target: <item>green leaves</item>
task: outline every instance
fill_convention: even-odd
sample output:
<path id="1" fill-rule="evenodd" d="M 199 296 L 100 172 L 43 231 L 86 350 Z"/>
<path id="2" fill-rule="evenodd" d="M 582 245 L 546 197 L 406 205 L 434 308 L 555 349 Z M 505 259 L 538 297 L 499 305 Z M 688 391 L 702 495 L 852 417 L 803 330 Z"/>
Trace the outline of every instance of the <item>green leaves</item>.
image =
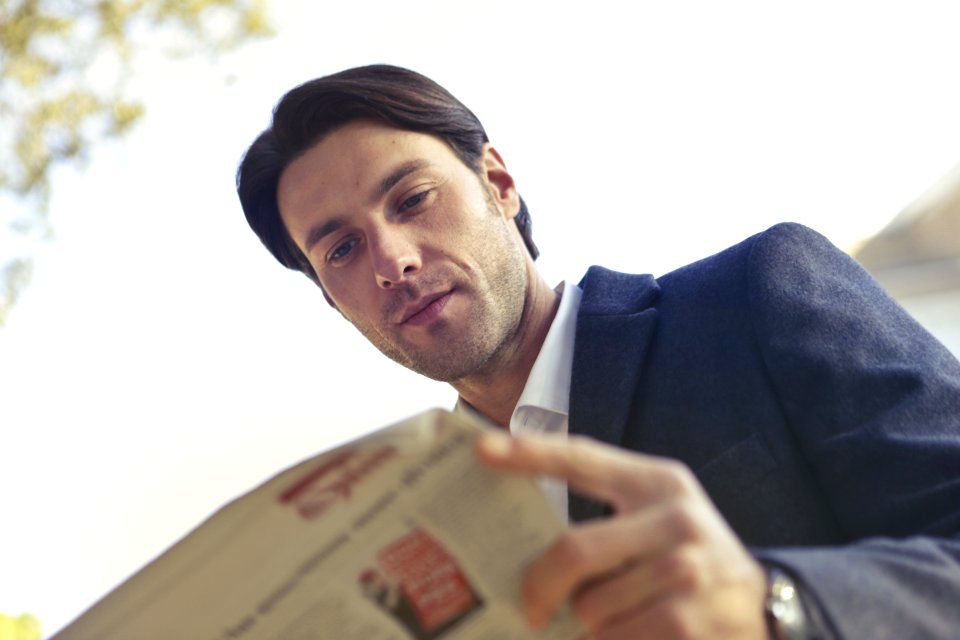
<path id="1" fill-rule="evenodd" d="M 46 215 L 51 191 L 50 175 L 55 165 L 77 165 L 88 158 L 90 148 L 105 139 L 121 136 L 130 130 L 145 113 L 145 107 L 126 87 L 141 54 L 158 52 L 176 56 L 213 55 L 272 33 L 265 11 L 265 0 L 104 0 L 81 2 L 60 2 L 56 0 L 0 0 L 0 197 L 10 194 L 27 207 L 32 220 L 13 219 L 11 214 L 0 211 L 0 247 L 12 244 L 2 238 L 29 228 L 49 231 Z M 29 263 L 29 256 L 15 256 L 0 248 L 0 325 L 26 279 L 22 263 Z"/>
<path id="2" fill-rule="evenodd" d="M 22 614 L 18 616 L 8 616 L 0 613 L 0 640 L 40 640 L 41 636 L 41 627 L 39 622 L 30 614 Z"/>

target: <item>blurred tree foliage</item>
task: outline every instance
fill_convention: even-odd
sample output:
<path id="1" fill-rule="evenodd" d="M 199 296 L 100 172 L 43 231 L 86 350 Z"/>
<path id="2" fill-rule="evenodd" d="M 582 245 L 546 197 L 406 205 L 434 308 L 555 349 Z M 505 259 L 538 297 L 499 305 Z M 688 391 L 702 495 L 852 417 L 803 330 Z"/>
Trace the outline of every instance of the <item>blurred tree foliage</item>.
<path id="1" fill-rule="evenodd" d="M 214 54 L 271 33 L 263 0 L 0 0 L 0 208 L 0 244 L 0 326 L 30 276 L 30 251 L 18 251 L 11 245 L 31 243 L 10 241 L 42 238 L 51 235 L 47 215 L 52 169 L 59 164 L 81 164 L 88 156 L 91 146 L 104 139 L 122 136 L 143 116 L 145 106 L 130 95 L 127 86 L 135 68 L 136 58 L 151 49 L 175 56 Z M 3 207 L 4 200 L 26 206 Z M 18 209 L 16 215 L 2 209 Z"/>
<path id="2" fill-rule="evenodd" d="M 28 614 L 24 614 L 14 617 L 0 614 L 0 640 L 40 640 L 41 636 L 41 628 L 39 622 L 32 616 Z"/>

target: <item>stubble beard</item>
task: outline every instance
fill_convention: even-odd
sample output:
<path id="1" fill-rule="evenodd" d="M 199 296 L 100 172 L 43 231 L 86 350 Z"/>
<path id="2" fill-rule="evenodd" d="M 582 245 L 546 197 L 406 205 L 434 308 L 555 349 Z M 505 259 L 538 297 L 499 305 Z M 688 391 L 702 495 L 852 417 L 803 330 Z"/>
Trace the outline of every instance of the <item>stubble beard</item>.
<path id="1" fill-rule="evenodd" d="M 435 335 L 431 349 L 387 336 L 372 326 L 355 325 L 360 332 L 386 356 L 405 367 L 434 380 L 449 383 L 477 375 L 488 374 L 496 365 L 518 333 L 524 310 L 528 286 L 525 257 L 496 210 L 489 202 L 491 216 L 490 235 L 483 239 L 481 258 L 483 264 L 493 266 L 486 271 L 487 282 L 473 282 L 468 285 L 457 285 L 456 295 L 468 295 L 473 304 L 469 326 L 453 327 L 443 319 L 429 329 Z M 435 273 L 418 280 L 416 285 L 409 285 L 395 290 L 382 315 L 383 326 L 390 326 L 389 320 L 402 305 L 418 296 L 420 291 L 435 291 L 452 283 L 443 273 Z"/>

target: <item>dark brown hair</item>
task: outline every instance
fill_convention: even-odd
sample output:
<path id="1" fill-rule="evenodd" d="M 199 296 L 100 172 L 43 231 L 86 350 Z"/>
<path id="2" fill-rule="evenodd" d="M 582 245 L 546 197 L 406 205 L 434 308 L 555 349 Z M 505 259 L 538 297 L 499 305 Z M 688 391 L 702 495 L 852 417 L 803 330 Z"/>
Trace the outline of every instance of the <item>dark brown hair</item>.
<path id="1" fill-rule="evenodd" d="M 479 174 L 483 146 L 489 139 L 477 116 L 445 89 L 425 76 L 403 68 L 387 65 L 371 65 L 346 70 L 310 81 L 289 91 L 275 107 L 271 126 L 259 135 L 247 151 L 237 171 L 237 190 L 248 224 L 275 258 L 286 267 L 301 271 L 317 283 L 317 277 L 307 258 L 293 242 L 281 220 L 277 202 L 277 189 L 280 176 L 289 164 L 336 128 L 358 119 L 375 119 L 400 129 L 431 134 L 443 140 L 466 165 Z M 520 210 L 515 220 L 530 254 L 535 260 L 539 253 L 533 241 L 530 217 L 525 202 L 520 197 Z"/>

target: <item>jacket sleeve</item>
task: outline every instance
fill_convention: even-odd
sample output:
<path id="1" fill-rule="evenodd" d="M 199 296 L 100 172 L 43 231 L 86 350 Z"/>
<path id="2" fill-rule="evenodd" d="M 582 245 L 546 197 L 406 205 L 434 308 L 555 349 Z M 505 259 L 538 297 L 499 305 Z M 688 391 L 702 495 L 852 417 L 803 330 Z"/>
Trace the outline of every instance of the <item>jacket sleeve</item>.
<path id="1" fill-rule="evenodd" d="M 795 574 L 824 617 L 819 637 L 887 639 L 960 639 L 960 363 L 900 307 L 856 262 L 816 233 L 799 225 L 779 225 L 759 237 L 751 250 L 748 291 L 757 343 L 794 437 L 848 539 L 856 541 L 842 546 L 754 549 L 759 558 L 785 566 Z"/>

